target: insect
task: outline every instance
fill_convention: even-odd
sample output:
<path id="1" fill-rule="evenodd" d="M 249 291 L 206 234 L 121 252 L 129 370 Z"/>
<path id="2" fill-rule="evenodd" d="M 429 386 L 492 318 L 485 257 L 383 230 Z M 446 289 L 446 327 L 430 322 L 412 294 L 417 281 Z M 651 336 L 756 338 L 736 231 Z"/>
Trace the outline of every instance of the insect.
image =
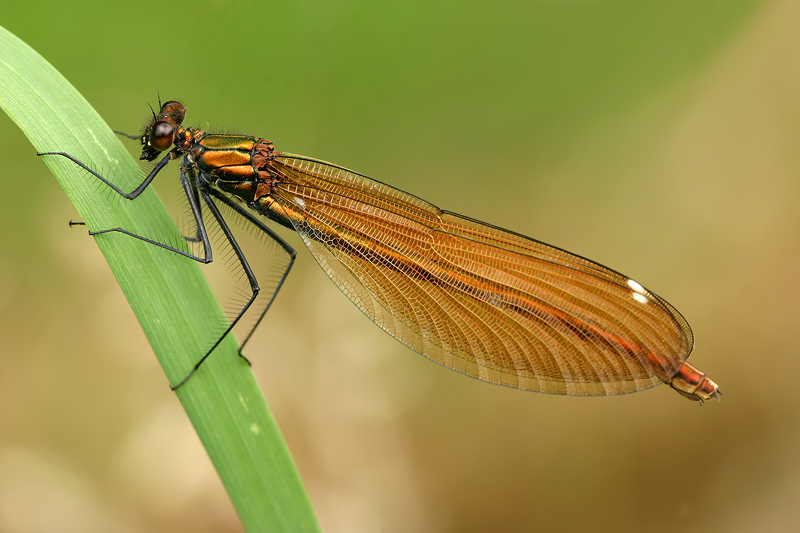
<path id="1" fill-rule="evenodd" d="M 685 360 L 695 345 L 689 324 L 672 305 L 634 280 L 600 264 L 528 237 L 438 208 L 414 196 L 340 166 L 299 155 L 276 151 L 271 141 L 251 136 L 210 133 L 182 125 L 187 108 L 177 101 L 165 102 L 141 135 L 142 160 L 153 161 L 166 152 L 136 189 L 128 193 L 66 152 L 46 152 L 38 155 L 65 156 L 127 199 L 136 199 L 171 160 L 180 159 L 180 180 L 187 197 L 204 253 L 197 255 L 120 228 L 91 231 L 92 236 L 116 231 L 207 264 L 212 256 L 203 213 L 206 209 L 231 245 L 250 284 L 252 295 L 224 333 L 175 389 L 187 381 L 253 303 L 259 292 L 258 281 L 216 203 L 227 206 L 276 242 L 289 259 L 275 294 L 289 273 L 296 251 L 265 224 L 268 219 L 297 232 L 324 271 L 351 301 L 379 327 L 410 348 L 440 364 L 480 380 L 531 391 L 582 396 L 614 395 L 635 392 L 665 383 L 692 401 L 719 397 L 718 385 Z"/>

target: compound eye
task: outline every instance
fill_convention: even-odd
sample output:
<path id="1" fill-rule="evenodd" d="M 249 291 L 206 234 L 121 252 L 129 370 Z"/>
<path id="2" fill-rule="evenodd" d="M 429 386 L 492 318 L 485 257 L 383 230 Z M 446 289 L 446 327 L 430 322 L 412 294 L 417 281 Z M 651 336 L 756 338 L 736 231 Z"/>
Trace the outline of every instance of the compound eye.
<path id="1" fill-rule="evenodd" d="M 175 133 L 174 127 L 169 123 L 165 121 L 159 121 L 154 124 L 150 134 L 150 144 L 155 150 L 162 151 L 169 149 L 173 142 L 174 141 Z"/>

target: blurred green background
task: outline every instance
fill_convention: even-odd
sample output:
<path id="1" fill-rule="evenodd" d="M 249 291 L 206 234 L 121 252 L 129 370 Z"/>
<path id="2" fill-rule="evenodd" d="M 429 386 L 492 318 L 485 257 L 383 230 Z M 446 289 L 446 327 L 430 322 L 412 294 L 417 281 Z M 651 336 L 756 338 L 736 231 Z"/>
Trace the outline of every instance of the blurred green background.
<path id="1" fill-rule="evenodd" d="M 690 361 L 710 375 L 726 393 L 722 402 L 699 407 L 664 387 L 629 396 L 595 399 L 538 395 L 482 384 L 430 363 L 377 330 L 328 280 L 295 236 L 299 263 L 247 353 L 280 423 L 325 531 L 719 531 L 792 530 L 800 527 L 800 425 L 793 376 L 798 375 L 798 257 L 800 149 L 800 4 L 792 2 L 583 0 L 503 2 L 398 2 L 65 2 L 46 7 L 20 2 L 5 6 L 0 21 L 55 65 L 117 130 L 138 131 L 157 97 L 182 100 L 190 109 L 186 123 L 216 131 L 243 132 L 270 138 L 278 148 L 340 163 L 461 213 L 520 232 L 584 255 L 632 276 L 676 305 L 692 324 L 698 345 Z M 0 118 L 0 223 L 0 531 L 240 531 L 242 526 L 93 240 L 66 225 L 76 212 L 25 138 L 3 114 Z M 177 168 L 171 167 L 155 183 L 165 197 L 176 190 Z"/>

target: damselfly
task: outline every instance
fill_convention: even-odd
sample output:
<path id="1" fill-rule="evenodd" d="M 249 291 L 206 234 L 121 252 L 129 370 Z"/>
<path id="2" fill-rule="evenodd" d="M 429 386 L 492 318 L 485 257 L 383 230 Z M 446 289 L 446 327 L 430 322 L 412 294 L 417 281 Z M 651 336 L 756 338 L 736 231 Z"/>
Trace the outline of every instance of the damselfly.
<path id="1" fill-rule="evenodd" d="M 91 235 L 119 232 L 204 263 L 211 261 L 211 249 L 202 211 L 207 209 L 232 247 L 249 282 L 252 295 L 214 345 L 175 388 L 186 382 L 252 304 L 260 290 L 255 276 L 216 203 L 220 202 L 279 244 L 289 258 L 275 293 L 286 277 L 294 260 L 294 249 L 264 223 L 266 218 L 297 232 L 324 271 L 354 304 L 382 329 L 413 350 L 449 368 L 481 380 L 530 391 L 585 396 L 631 393 L 665 382 L 687 398 L 701 401 L 719 395 L 717 385 L 685 360 L 693 349 L 693 333 L 683 316 L 665 300 L 625 275 L 582 257 L 504 229 L 440 209 L 416 197 L 343 167 L 303 156 L 276 151 L 271 141 L 251 136 L 208 133 L 195 128 L 182 128 L 186 108 L 177 101 L 165 102 L 139 139 L 143 147 L 140 159 L 150 161 L 167 152 L 133 192 L 126 192 L 69 154 L 61 152 L 39 153 L 66 157 L 107 184 L 113 191 L 130 200 L 140 195 L 169 161 L 181 158 L 180 177 L 197 229 L 194 239 L 201 243 L 205 254 L 195 254 L 121 228 L 90 231 Z"/>

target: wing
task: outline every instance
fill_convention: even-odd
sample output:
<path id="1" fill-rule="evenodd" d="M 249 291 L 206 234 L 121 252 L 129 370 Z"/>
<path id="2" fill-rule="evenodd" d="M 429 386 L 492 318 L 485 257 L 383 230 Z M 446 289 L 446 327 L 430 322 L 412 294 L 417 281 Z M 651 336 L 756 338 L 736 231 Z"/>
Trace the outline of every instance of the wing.
<path id="1" fill-rule="evenodd" d="M 414 196 L 338 166 L 297 155 L 281 154 L 270 162 L 270 170 L 279 178 L 261 207 L 268 216 L 290 222 L 325 272 L 355 305 L 385 331 L 414 350 L 443 365 L 481 380 L 527 390 L 570 395 L 614 395 L 642 390 L 672 379 L 694 346 L 691 330 L 681 315 L 663 299 L 619 273 L 587 259 L 509 231 L 442 210 Z"/>

